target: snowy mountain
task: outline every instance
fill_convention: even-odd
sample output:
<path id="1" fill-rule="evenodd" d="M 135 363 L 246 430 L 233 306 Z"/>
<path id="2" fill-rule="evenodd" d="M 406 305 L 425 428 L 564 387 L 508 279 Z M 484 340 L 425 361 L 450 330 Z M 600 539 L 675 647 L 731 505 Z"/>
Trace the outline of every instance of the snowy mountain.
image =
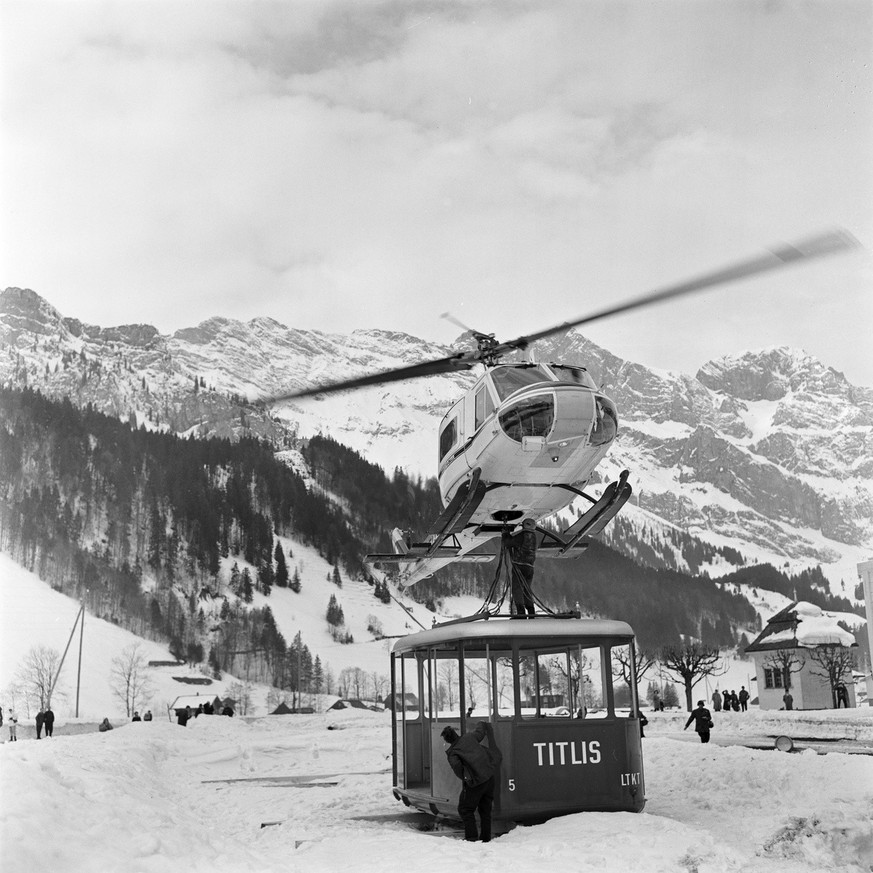
<path id="1" fill-rule="evenodd" d="M 624 513 L 642 531 L 680 529 L 719 546 L 729 546 L 746 557 L 796 569 L 822 563 L 833 584 L 854 579 L 854 564 L 873 548 L 873 389 L 851 386 L 843 376 L 800 350 L 773 348 L 708 362 L 693 376 L 652 370 L 614 356 L 573 330 L 566 335 L 537 343 L 536 358 L 584 364 L 618 405 L 622 432 L 600 470 L 606 480 L 629 468 L 636 496 Z M 446 408 L 471 382 L 475 374 L 446 375 L 302 402 L 261 405 L 246 403 L 305 386 L 360 375 L 449 354 L 451 349 L 398 333 L 363 329 L 346 336 L 289 328 L 268 317 L 242 322 L 217 317 L 165 337 L 149 324 L 99 328 L 63 316 L 32 290 L 9 288 L 0 294 L 0 381 L 29 386 L 149 427 L 206 435 L 259 434 L 282 446 L 288 435 L 328 434 L 389 471 L 399 466 L 414 474 L 435 475 L 435 431 Z"/>

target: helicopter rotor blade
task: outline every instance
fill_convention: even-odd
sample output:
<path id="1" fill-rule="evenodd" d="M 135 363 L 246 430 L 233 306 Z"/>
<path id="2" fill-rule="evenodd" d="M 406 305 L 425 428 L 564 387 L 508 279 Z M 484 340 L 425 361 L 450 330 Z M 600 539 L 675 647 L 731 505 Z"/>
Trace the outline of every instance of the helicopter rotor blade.
<path id="1" fill-rule="evenodd" d="M 462 352 L 448 357 L 381 372 L 297 391 L 264 398 L 262 402 L 269 404 L 282 401 L 332 393 L 392 382 L 472 369 L 479 362 L 475 352 Z"/>
<path id="2" fill-rule="evenodd" d="M 846 230 L 837 229 L 790 244 L 778 244 L 763 254 L 667 287 L 541 331 L 499 344 L 494 351 L 498 355 L 512 349 L 524 349 L 535 341 L 591 322 L 720 285 L 748 278 L 785 267 L 795 263 L 845 251 L 860 248 L 858 240 Z"/>
<path id="3" fill-rule="evenodd" d="M 859 248 L 860 244 L 848 231 L 837 229 L 790 244 L 781 244 L 760 255 L 667 287 L 538 332 L 500 343 L 493 340 L 493 334 L 487 335 L 473 331 L 474 337 L 492 340 L 488 347 L 457 353 L 447 357 L 355 378 L 265 398 L 261 402 L 271 403 L 446 373 L 470 370 L 478 363 L 492 362 L 508 351 L 526 348 L 535 341 L 594 321 L 654 304 L 663 301 L 775 270 L 802 261 Z M 447 312 L 444 317 L 466 330 L 470 330 Z"/>
<path id="4" fill-rule="evenodd" d="M 449 312 L 443 312 L 440 317 L 446 320 L 465 331 L 475 335 L 476 331 L 465 324 L 458 319 Z"/>

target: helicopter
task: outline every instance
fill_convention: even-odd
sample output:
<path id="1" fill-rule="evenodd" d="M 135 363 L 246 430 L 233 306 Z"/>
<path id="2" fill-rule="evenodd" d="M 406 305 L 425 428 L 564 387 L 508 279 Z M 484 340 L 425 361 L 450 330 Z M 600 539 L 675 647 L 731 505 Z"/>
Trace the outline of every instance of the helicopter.
<path id="1" fill-rule="evenodd" d="M 493 334 L 469 330 L 477 346 L 442 358 L 271 397 L 268 402 L 296 399 L 441 374 L 482 369 L 474 384 L 446 411 L 437 433 L 438 482 L 444 508 L 421 542 L 410 542 L 398 528 L 391 533 L 394 553 L 366 555 L 365 564 L 374 569 L 396 568 L 395 582 L 406 588 L 454 562 L 487 563 L 497 556 L 479 551 L 490 541 L 532 519 L 541 539 L 537 554 L 557 558 L 576 558 L 619 512 L 633 493 L 627 469 L 596 498 L 585 490 L 618 434 L 619 420 L 615 403 L 598 387 L 584 366 L 562 362 L 504 361 L 510 353 L 527 350 L 535 341 L 605 318 L 858 247 L 857 240 L 848 232 L 837 228 L 790 244 L 778 244 L 761 254 L 537 332 L 500 343 Z M 567 507 L 579 497 L 591 505 L 574 522 L 557 532 L 541 523 Z"/>

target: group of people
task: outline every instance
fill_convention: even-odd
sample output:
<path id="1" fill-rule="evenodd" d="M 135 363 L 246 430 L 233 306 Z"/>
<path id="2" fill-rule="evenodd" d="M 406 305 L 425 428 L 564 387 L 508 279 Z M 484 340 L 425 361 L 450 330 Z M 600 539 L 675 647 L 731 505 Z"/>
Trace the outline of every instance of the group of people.
<path id="1" fill-rule="evenodd" d="M 197 718 L 200 714 L 211 715 L 215 714 L 215 708 L 212 702 L 207 700 L 203 703 L 199 704 L 196 709 L 188 706 L 176 710 L 177 718 L 177 723 L 181 726 L 186 726 L 188 721 L 192 718 Z M 224 704 L 221 710 L 221 715 L 233 717 L 234 711 L 229 702 Z"/>
<path id="2" fill-rule="evenodd" d="M 47 738 L 52 736 L 55 716 L 49 705 L 45 710 L 40 709 L 35 718 L 36 734 L 36 739 L 41 739 L 43 729 Z M 9 741 L 13 742 L 17 741 L 17 730 L 18 720 L 16 710 L 10 710 L 5 718 L 8 727 L 9 735 Z M 0 707 L 0 729 L 4 723 L 4 716 L 2 707 Z"/>
<path id="3" fill-rule="evenodd" d="M 132 722 L 151 722 L 153 718 L 151 710 L 147 710 L 143 716 L 140 716 L 138 711 L 135 711 L 132 718 Z"/>
<path id="4" fill-rule="evenodd" d="M 749 693 L 743 685 L 738 695 L 735 690 L 719 692 L 717 688 L 712 695 L 712 704 L 715 712 L 726 711 L 743 712 L 747 711 L 750 697 Z"/>

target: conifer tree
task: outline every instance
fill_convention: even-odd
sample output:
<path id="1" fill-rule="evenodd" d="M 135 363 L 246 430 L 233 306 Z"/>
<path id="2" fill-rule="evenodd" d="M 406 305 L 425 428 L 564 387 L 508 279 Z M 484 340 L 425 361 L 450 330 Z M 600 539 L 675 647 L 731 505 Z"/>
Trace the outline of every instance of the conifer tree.
<path id="1" fill-rule="evenodd" d="M 339 571 L 338 565 L 334 565 L 332 573 L 332 580 L 334 584 L 338 587 L 342 588 L 342 580 Z"/>
<path id="2" fill-rule="evenodd" d="M 331 593 L 327 609 L 326 616 L 328 624 L 334 627 L 338 627 L 344 624 L 344 614 L 341 606 L 338 602 L 335 595 Z"/>
<path id="3" fill-rule="evenodd" d="M 288 587 L 289 583 L 289 577 L 287 565 L 280 541 L 277 540 L 274 555 L 276 564 L 275 579 L 275 583 L 277 587 L 284 588 Z"/>
<path id="4" fill-rule="evenodd" d="M 248 567 L 245 567 L 242 572 L 240 591 L 240 598 L 246 603 L 252 603 L 254 591 L 250 572 Z"/>
<path id="5" fill-rule="evenodd" d="M 294 573 L 289 583 L 289 587 L 296 593 L 300 593 L 302 586 L 302 582 L 299 571 L 296 565 L 295 566 Z"/>

